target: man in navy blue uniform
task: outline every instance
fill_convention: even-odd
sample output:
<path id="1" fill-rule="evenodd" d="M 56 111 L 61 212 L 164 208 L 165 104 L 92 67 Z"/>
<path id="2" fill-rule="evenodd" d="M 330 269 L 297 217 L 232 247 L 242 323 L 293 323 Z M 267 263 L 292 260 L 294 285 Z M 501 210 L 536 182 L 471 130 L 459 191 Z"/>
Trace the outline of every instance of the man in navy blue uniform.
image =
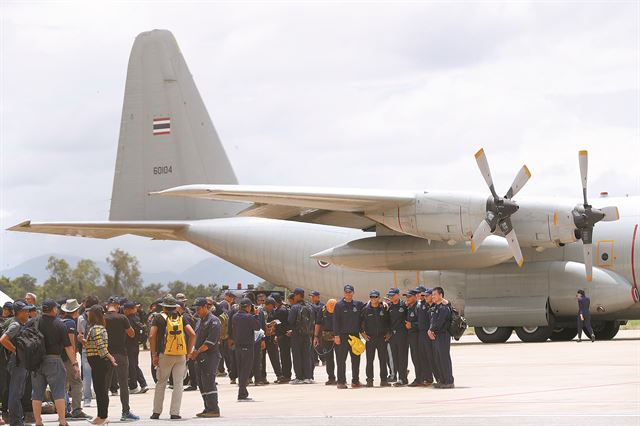
<path id="1" fill-rule="evenodd" d="M 272 296 L 276 304 L 274 318 L 279 321 L 275 328 L 275 334 L 280 355 L 280 361 L 282 369 L 282 375 L 276 383 L 281 384 L 289 383 L 291 380 L 292 371 L 291 348 L 291 333 L 288 322 L 288 316 L 289 310 L 288 306 L 283 303 L 282 296 L 278 293 L 273 293 Z"/>
<path id="2" fill-rule="evenodd" d="M 208 306 L 206 298 L 202 297 L 197 297 L 194 302 L 197 317 L 201 320 L 197 324 L 195 343 L 193 350 L 188 357 L 195 362 L 197 378 L 197 385 L 200 390 L 204 405 L 204 410 L 195 416 L 199 417 L 211 418 L 220 416 L 216 378 L 217 368 L 219 363 L 222 358 L 219 349 L 220 328 L 221 324 L 218 318 L 212 314 Z"/>
<path id="3" fill-rule="evenodd" d="M 266 324 L 265 333 L 266 351 L 269 357 L 270 362 L 277 379 L 274 383 L 278 383 L 282 377 L 282 371 L 276 335 L 275 309 L 276 303 L 272 297 L 268 297 L 265 302 L 264 308 L 264 312 L 266 315 Z M 263 377 L 266 377 L 266 362 L 262 365 L 263 371 Z"/>
<path id="4" fill-rule="evenodd" d="M 418 325 L 419 333 L 418 340 L 422 365 L 422 386 L 429 386 L 433 384 L 434 375 L 437 381 L 439 377 L 435 369 L 435 350 L 432 342 L 428 337 L 428 332 L 430 325 L 430 321 L 432 302 L 432 289 L 420 286 L 416 289 L 421 291 L 420 295 L 421 299 L 418 306 Z"/>
<path id="5" fill-rule="evenodd" d="M 329 299 L 317 318 L 315 328 L 314 347 L 319 348 L 319 350 L 323 355 L 325 361 L 328 378 L 324 385 L 336 385 L 335 371 L 334 352 L 333 318 L 335 307 L 337 301 L 334 299 Z"/>
<path id="6" fill-rule="evenodd" d="M 407 311 L 406 304 L 400 299 L 400 290 L 397 288 L 391 288 L 387 294 L 391 302 L 388 306 L 390 318 L 390 327 L 392 335 L 390 339 L 392 358 L 393 363 L 397 376 L 397 381 L 393 386 L 399 387 L 408 385 L 407 371 L 408 357 L 408 343 L 407 330 L 405 322 L 407 317 Z"/>
<path id="7" fill-rule="evenodd" d="M 433 301 L 436 305 L 432 313 L 428 335 L 431 340 L 435 342 L 436 365 L 442 380 L 438 383 L 434 385 L 434 388 L 454 388 L 454 380 L 452 372 L 452 366 L 450 354 L 451 335 L 449 334 L 448 327 L 451 321 L 451 315 L 450 304 L 444 303 L 444 290 L 440 287 L 434 287 L 432 293 Z"/>
<path id="8" fill-rule="evenodd" d="M 238 312 L 233 316 L 232 323 L 232 337 L 235 348 L 236 365 L 238 376 L 238 401 L 253 401 L 248 395 L 247 386 L 248 381 L 253 369 L 254 361 L 255 333 L 261 328 L 257 318 L 253 314 L 253 307 L 250 299 L 244 297 L 240 302 L 240 307 Z"/>
<path id="9" fill-rule="evenodd" d="M 226 365 L 226 369 L 230 372 L 232 367 L 233 359 L 234 355 L 228 344 L 227 339 L 224 339 L 221 343 L 220 347 L 220 351 L 223 358 L 219 366 L 219 371 L 223 376 L 225 372 L 225 363 Z M 224 300 L 219 303 L 218 307 L 221 311 L 226 313 L 228 317 L 231 310 L 233 306 L 235 301 L 235 297 L 234 293 L 230 291 L 226 291 L 224 295 Z"/>
<path id="10" fill-rule="evenodd" d="M 387 380 L 387 341 L 391 337 L 389 315 L 388 311 L 380 301 L 380 293 L 376 290 L 372 290 L 369 295 L 370 301 L 363 307 L 361 315 L 361 331 L 365 340 L 366 356 L 366 372 L 367 380 L 366 387 L 373 387 L 373 379 L 375 355 L 377 350 L 380 368 L 381 387 L 386 387 L 390 386 Z"/>
<path id="11" fill-rule="evenodd" d="M 336 346 L 337 382 L 338 389 L 346 389 L 346 362 L 347 354 L 350 354 L 352 369 L 352 388 L 358 388 L 362 387 L 359 381 L 359 373 L 360 355 L 355 355 L 352 350 L 348 340 L 350 336 L 356 336 L 359 340 L 360 324 L 360 318 L 364 303 L 353 299 L 354 288 L 351 284 L 344 285 L 344 297 L 336 304 L 334 312 L 334 342 Z"/>
<path id="12" fill-rule="evenodd" d="M 415 289 L 411 289 L 403 295 L 406 297 L 407 313 L 407 317 L 405 321 L 405 326 L 407 330 L 407 334 L 408 344 L 415 373 L 415 379 L 409 386 L 414 387 L 422 385 L 422 361 L 419 348 L 419 339 L 418 312 L 417 295 L 420 293 Z"/>
<path id="13" fill-rule="evenodd" d="M 314 319 L 314 325 L 316 320 L 320 316 L 321 312 L 324 307 L 324 303 L 320 302 L 320 292 L 316 290 L 312 290 L 310 294 L 310 302 L 314 309 L 315 318 Z M 317 352 L 312 348 L 311 353 L 312 358 L 313 362 L 313 366 L 318 366 L 321 360 L 323 365 L 325 364 L 324 356 L 319 356 Z"/>
<path id="14" fill-rule="evenodd" d="M 293 293 L 294 295 L 293 303 L 288 315 L 288 321 L 290 329 L 292 332 L 291 347 L 294 369 L 296 377 L 292 384 L 310 384 L 313 382 L 312 378 L 313 360 L 311 354 L 311 343 L 312 335 L 315 323 L 315 310 L 312 305 L 304 301 L 304 290 L 300 288 L 296 288 Z"/>
<path id="15" fill-rule="evenodd" d="M 590 313 L 590 298 L 586 296 L 584 290 L 581 289 L 577 291 L 578 310 L 577 325 L 578 334 L 578 338 L 577 342 L 581 342 L 583 328 L 585 328 L 592 342 L 595 342 L 595 335 L 592 328 L 591 324 Z"/>

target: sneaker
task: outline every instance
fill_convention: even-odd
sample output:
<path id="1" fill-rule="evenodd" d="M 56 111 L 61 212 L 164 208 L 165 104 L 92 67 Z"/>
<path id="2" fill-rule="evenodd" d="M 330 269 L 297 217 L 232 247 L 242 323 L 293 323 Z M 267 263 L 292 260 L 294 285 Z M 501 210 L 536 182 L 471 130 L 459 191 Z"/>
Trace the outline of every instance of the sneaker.
<path id="1" fill-rule="evenodd" d="M 124 422 L 127 421 L 135 421 L 140 420 L 140 417 L 136 415 L 129 411 L 128 413 L 123 413 L 120 419 L 120 421 Z"/>
<path id="2" fill-rule="evenodd" d="M 595 342 L 596 338 L 595 334 L 592 334 L 591 337 L 591 341 L 594 342 Z"/>
<path id="3" fill-rule="evenodd" d="M 389 382 L 385 381 L 381 381 L 380 383 L 380 387 L 389 387 L 392 385 Z"/>
<path id="4" fill-rule="evenodd" d="M 196 391 L 198 387 L 190 385 L 192 386 L 189 386 L 185 388 L 184 389 L 185 392 Z"/>
<path id="5" fill-rule="evenodd" d="M 443 385 L 440 383 L 434 383 L 432 386 L 433 388 L 438 389 L 442 388 Z"/>
<path id="6" fill-rule="evenodd" d="M 304 384 L 304 380 L 299 379 L 295 379 L 291 381 L 290 384 L 295 385 Z"/>
<path id="7" fill-rule="evenodd" d="M 173 420 L 179 420 L 183 418 L 179 415 L 170 415 L 170 419 Z"/>
<path id="8" fill-rule="evenodd" d="M 253 399 L 249 397 L 244 397 L 246 398 L 238 398 L 237 402 L 253 402 Z"/>
<path id="9" fill-rule="evenodd" d="M 90 400 L 85 400 L 83 404 L 83 407 L 86 408 L 90 408 L 92 405 L 92 401 Z"/>
<path id="10" fill-rule="evenodd" d="M 313 384 L 315 383 L 314 380 L 310 379 L 305 379 L 304 381 L 303 379 L 303 384 Z"/>
<path id="11" fill-rule="evenodd" d="M 346 384 L 342 383 L 338 383 L 340 384 L 337 384 L 337 388 L 340 389 L 346 389 L 348 388 Z"/>
<path id="12" fill-rule="evenodd" d="M 367 381 L 366 383 L 366 387 L 369 388 L 373 388 L 374 386 L 373 381 Z"/>
<path id="13" fill-rule="evenodd" d="M 159 413 L 153 413 L 150 417 L 150 419 L 154 420 L 158 420 L 160 415 Z"/>
<path id="14" fill-rule="evenodd" d="M 280 384 L 284 384 L 292 382 L 290 378 L 281 377 L 276 383 Z"/>
<path id="15" fill-rule="evenodd" d="M 580 339 L 579 337 L 576 342 L 579 343 L 582 341 L 581 337 Z"/>
<path id="16" fill-rule="evenodd" d="M 220 417 L 220 415 L 219 411 L 209 411 L 211 412 L 206 412 L 198 413 L 197 416 L 203 418 L 215 418 Z"/>
<path id="17" fill-rule="evenodd" d="M 336 380 L 334 379 L 330 379 L 324 383 L 326 384 L 324 385 L 336 385 Z"/>
<path id="18" fill-rule="evenodd" d="M 359 382 L 354 382 L 356 383 L 352 383 L 351 386 L 352 389 L 355 389 L 363 387 L 361 383 Z"/>
<path id="19" fill-rule="evenodd" d="M 143 388 L 142 386 L 139 393 L 142 394 L 146 393 L 149 389 L 147 386 L 143 386 Z"/>
<path id="20" fill-rule="evenodd" d="M 71 413 L 70 418 L 75 419 L 88 419 L 92 418 L 92 417 L 85 413 L 80 409 L 76 409 Z"/>
<path id="21" fill-rule="evenodd" d="M 133 389 L 131 389 L 129 390 L 129 394 L 136 394 L 140 393 L 140 389 L 141 388 L 137 387 Z"/>
<path id="22" fill-rule="evenodd" d="M 225 372 L 218 372 L 217 375 L 217 377 L 226 377 L 227 375 L 227 373 Z"/>
<path id="23" fill-rule="evenodd" d="M 407 386 L 407 383 L 402 381 L 398 381 L 392 386 L 397 387 L 402 387 Z"/>

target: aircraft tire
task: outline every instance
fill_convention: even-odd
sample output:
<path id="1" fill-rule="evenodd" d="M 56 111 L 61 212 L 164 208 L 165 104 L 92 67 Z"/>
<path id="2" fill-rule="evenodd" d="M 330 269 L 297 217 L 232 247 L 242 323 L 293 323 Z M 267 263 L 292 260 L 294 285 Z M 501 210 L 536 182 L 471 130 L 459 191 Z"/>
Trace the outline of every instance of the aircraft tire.
<path id="1" fill-rule="evenodd" d="M 485 343 L 503 343 L 507 341 L 511 335 L 513 330 L 511 327 L 474 327 L 474 331 L 479 340 Z"/>
<path id="2" fill-rule="evenodd" d="M 594 328 L 594 332 L 596 336 L 596 340 L 610 340 L 614 338 L 617 334 L 619 330 L 620 324 L 618 321 L 605 321 L 601 327 Z"/>
<path id="3" fill-rule="evenodd" d="M 516 333 L 520 340 L 524 342 L 530 343 L 539 342 L 544 342 L 549 339 L 553 331 L 552 327 L 546 326 L 539 326 L 537 327 L 519 327 L 515 328 Z"/>
<path id="4" fill-rule="evenodd" d="M 577 328 L 569 328 L 566 327 L 562 328 L 554 329 L 550 337 L 550 340 L 555 341 L 569 341 L 573 339 L 577 334 Z"/>

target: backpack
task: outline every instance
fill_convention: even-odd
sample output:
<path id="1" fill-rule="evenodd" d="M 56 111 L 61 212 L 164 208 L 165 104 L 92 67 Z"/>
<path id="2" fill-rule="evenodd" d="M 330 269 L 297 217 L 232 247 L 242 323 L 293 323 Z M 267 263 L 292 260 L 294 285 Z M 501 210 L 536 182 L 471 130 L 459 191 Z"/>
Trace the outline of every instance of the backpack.
<path id="1" fill-rule="evenodd" d="M 229 337 L 229 315 L 226 313 L 228 312 L 224 312 L 217 317 L 220 321 L 220 341 L 227 340 Z"/>
<path id="2" fill-rule="evenodd" d="M 41 364 L 46 353 L 44 336 L 39 329 L 39 324 L 40 320 L 39 318 L 29 322 L 21 328 L 18 334 L 14 337 L 13 342 L 16 349 L 17 357 L 20 365 L 29 371 L 37 371 Z"/>
<path id="3" fill-rule="evenodd" d="M 169 316 L 163 312 L 162 316 L 166 322 L 166 329 L 164 339 L 164 348 L 162 353 L 166 355 L 186 355 L 187 351 L 183 320 L 182 316 Z"/>
<path id="4" fill-rule="evenodd" d="M 305 302 L 300 307 L 297 314 L 297 319 L 296 323 L 298 334 L 305 336 L 309 336 L 313 335 L 315 324 L 315 317 L 313 307 L 309 304 Z"/>
<path id="5" fill-rule="evenodd" d="M 144 344 L 148 339 L 148 328 L 145 324 L 140 321 L 130 321 L 130 322 L 136 334 L 134 338 L 138 344 Z"/>
<path id="6" fill-rule="evenodd" d="M 450 322 L 448 329 L 449 334 L 457 341 L 458 341 L 467 329 L 467 324 L 465 318 L 461 316 L 457 309 L 450 304 L 451 317 Z"/>

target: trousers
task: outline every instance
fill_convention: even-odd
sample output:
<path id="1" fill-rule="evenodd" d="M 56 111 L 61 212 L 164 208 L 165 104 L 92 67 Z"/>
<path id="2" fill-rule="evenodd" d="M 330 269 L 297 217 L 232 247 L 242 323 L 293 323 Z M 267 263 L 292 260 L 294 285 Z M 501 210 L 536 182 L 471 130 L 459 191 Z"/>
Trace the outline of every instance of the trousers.
<path id="1" fill-rule="evenodd" d="M 450 354 L 451 337 L 448 332 L 444 331 L 444 332 L 437 333 L 435 343 L 436 364 L 440 374 L 442 375 L 442 384 L 454 384 L 454 378 L 452 372 L 452 364 Z"/>
<path id="2" fill-rule="evenodd" d="M 407 371 L 408 359 L 408 348 L 407 333 L 403 331 L 394 332 L 390 340 L 391 349 L 394 367 L 398 376 L 398 380 L 403 383 L 408 383 Z"/>
<path id="3" fill-rule="evenodd" d="M 435 356 L 432 341 L 428 338 L 426 330 L 421 330 L 418 334 L 420 356 L 422 363 L 422 371 L 421 382 L 427 382 L 432 383 L 435 375 L 434 366 Z"/>
<path id="4" fill-rule="evenodd" d="M 351 351 L 351 347 L 348 342 L 349 335 L 340 335 L 341 344 L 335 346 L 336 353 L 337 375 L 337 382 L 340 384 L 346 384 L 346 363 L 347 355 L 350 355 L 352 371 L 352 383 L 359 383 L 359 375 L 360 355 L 356 355 Z"/>
<path id="5" fill-rule="evenodd" d="M 253 368 L 254 360 L 254 344 L 248 345 L 236 345 L 235 352 L 235 362 L 238 374 L 238 399 L 248 398 L 247 384 Z"/>
<path id="6" fill-rule="evenodd" d="M 291 379 L 292 373 L 291 345 L 291 337 L 285 335 L 277 336 L 278 342 L 278 346 L 280 354 L 280 358 L 282 370 L 282 376 L 286 379 Z"/>
<path id="7" fill-rule="evenodd" d="M 280 354 L 278 346 L 273 336 L 270 337 L 267 337 L 266 344 L 266 352 L 269 358 L 272 367 L 275 374 L 277 378 L 282 378 L 282 368 L 280 360 Z M 266 364 L 267 363 L 263 362 L 263 377 L 266 378 Z"/>
<path id="8" fill-rule="evenodd" d="M 584 320 L 580 320 L 580 315 L 578 315 L 577 320 L 578 339 L 579 338 L 581 338 L 583 329 L 586 329 L 587 334 L 588 332 L 588 337 L 590 337 L 594 334 L 592 329 L 590 315 L 584 315 Z"/>
<path id="9" fill-rule="evenodd" d="M 15 355 L 12 355 L 7 367 L 10 376 L 8 392 L 8 404 L 10 423 L 12 426 L 16 425 L 20 426 L 24 425 L 24 414 L 22 401 L 25 390 L 25 386 L 27 379 L 28 373 L 26 369 L 16 365 Z"/>
<path id="10" fill-rule="evenodd" d="M 324 354 L 324 358 L 326 370 L 329 380 L 336 380 L 335 371 L 335 357 L 334 342 L 325 340 L 321 338 L 320 343 L 320 352 Z"/>
<path id="11" fill-rule="evenodd" d="M 305 335 L 294 334 L 291 339 L 291 351 L 296 379 L 303 380 L 312 378 L 313 361 L 311 355 L 311 344 L 310 337 Z"/>
<path id="12" fill-rule="evenodd" d="M 200 391 L 203 400 L 205 412 L 219 412 L 217 384 L 216 379 L 218 367 L 222 357 L 218 350 L 209 349 L 198 356 L 195 361 L 197 385 Z"/>
<path id="13" fill-rule="evenodd" d="M 174 387 L 171 394 L 170 415 L 179 415 L 183 393 L 183 382 L 186 370 L 186 357 L 183 355 L 170 355 L 160 354 L 158 366 L 156 373 L 158 379 L 154 393 L 153 408 L 153 413 L 161 414 L 163 409 L 163 405 L 167 383 L 170 375 L 173 377 Z"/>
<path id="14" fill-rule="evenodd" d="M 81 355 L 82 369 L 83 391 L 83 398 L 85 402 L 91 402 L 92 398 L 92 377 L 91 368 L 90 364 L 88 360 L 86 349 L 83 349 Z"/>
<path id="15" fill-rule="evenodd" d="M 387 381 L 387 345 L 382 334 L 381 336 L 370 337 L 370 340 L 365 342 L 366 364 L 366 374 L 367 382 L 372 382 L 374 373 L 374 362 L 376 353 L 377 351 L 380 369 L 380 377 L 381 381 Z"/>
<path id="16" fill-rule="evenodd" d="M 111 375 L 112 375 L 109 379 L 112 390 L 116 382 L 120 389 L 119 395 L 122 407 L 122 413 L 124 414 L 129 413 L 130 409 L 129 404 L 129 386 L 128 382 L 129 378 L 129 360 L 127 355 L 125 354 L 112 353 L 112 356 L 116 359 L 117 367 L 110 369 Z"/>
<path id="17" fill-rule="evenodd" d="M 112 365 L 108 360 L 100 358 L 99 356 L 91 356 L 87 358 L 91 366 L 92 381 L 96 396 L 97 410 L 97 416 L 105 420 L 108 416 L 108 412 L 109 400 L 108 391 L 110 384 L 110 379 L 112 374 L 111 370 L 113 369 Z"/>
<path id="18" fill-rule="evenodd" d="M 146 387 L 147 383 L 143 373 L 139 366 L 139 345 L 127 345 L 127 354 L 129 367 L 128 370 L 128 386 L 130 390 L 132 390 L 138 387 L 138 383 L 142 387 Z"/>

